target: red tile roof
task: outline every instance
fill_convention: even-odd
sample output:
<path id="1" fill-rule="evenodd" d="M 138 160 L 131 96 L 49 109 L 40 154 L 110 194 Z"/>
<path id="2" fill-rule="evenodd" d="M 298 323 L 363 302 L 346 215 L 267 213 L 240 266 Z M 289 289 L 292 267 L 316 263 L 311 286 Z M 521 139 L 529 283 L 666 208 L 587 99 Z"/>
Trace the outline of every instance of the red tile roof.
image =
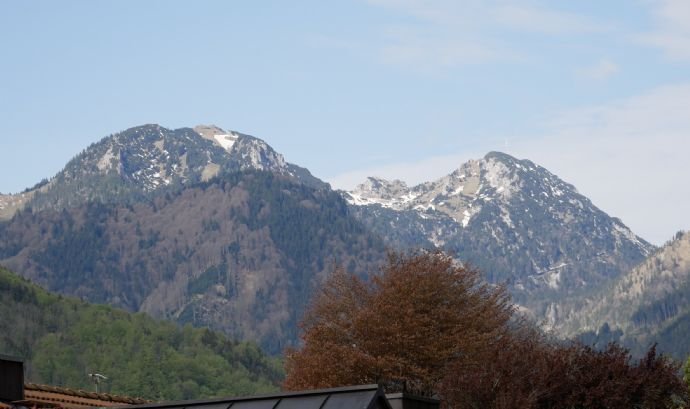
<path id="1" fill-rule="evenodd" d="M 14 406 L 24 406 L 31 409 L 56 408 L 78 409 L 92 407 L 101 407 L 122 406 L 149 403 L 150 401 L 140 398 L 134 398 L 104 393 L 98 393 L 81 390 L 30 383 L 24 384 L 24 391 L 25 399 L 20 402 L 14 402 Z M 10 406 L 0 404 L 0 408 Z"/>

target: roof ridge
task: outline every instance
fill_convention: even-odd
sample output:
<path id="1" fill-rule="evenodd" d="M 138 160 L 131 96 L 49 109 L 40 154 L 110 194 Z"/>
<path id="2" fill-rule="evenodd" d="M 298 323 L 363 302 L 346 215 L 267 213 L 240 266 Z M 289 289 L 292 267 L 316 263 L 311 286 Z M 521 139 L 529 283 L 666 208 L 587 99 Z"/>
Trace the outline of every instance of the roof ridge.
<path id="1" fill-rule="evenodd" d="M 61 387 L 50 385 L 27 382 L 24 385 L 25 390 L 29 390 L 54 393 L 57 393 L 69 396 L 106 401 L 121 403 L 136 404 L 143 404 L 152 402 L 152 401 L 137 397 L 132 397 L 120 395 L 116 395 L 107 393 L 100 393 L 87 391 L 80 389 L 73 389 L 65 387 Z"/>
<path id="2" fill-rule="evenodd" d="M 187 400 L 173 401 L 151 402 L 137 406 L 138 409 L 168 408 L 193 406 L 201 404 L 204 405 L 216 403 L 233 402 L 253 400 L 261 400 L 278 399 L 325 394 L 336 394 L 361 391 L 375 391 L 383 393 L 381 387 L 377 384 L 368 384 L 364 385 L 356 385 L 340 387 L 308 390 L 279 392 L 258 395 L 242 396 L 225 397 L 205 399 Z"/>

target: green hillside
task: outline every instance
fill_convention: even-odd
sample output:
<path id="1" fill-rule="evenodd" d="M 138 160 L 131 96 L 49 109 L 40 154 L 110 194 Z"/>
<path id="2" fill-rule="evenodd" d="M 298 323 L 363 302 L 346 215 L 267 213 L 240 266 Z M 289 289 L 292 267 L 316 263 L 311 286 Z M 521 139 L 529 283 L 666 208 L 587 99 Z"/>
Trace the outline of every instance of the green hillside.
<path id="1" fill-rule="evenodd" d="M 108 380 L 101 385 L 101 391 L 153 399 L 187 399 L 201 397 L 253 394 L 277 390 L 277 384 L 283 376 L 280 362 L 266 356 L 255 344 L 233 341 L 218 333 L 205 329 L 181 328 L 171 323 L 157 321 L 142 313 L 132 314 L 107 306 L 90 304 L 74 299 L 52 294 L 0 267 L 0 353 L 20 357 L 26 361 L 26 381 L 94 390 L 87 373 L 98 372 L 107 376 Z"/>
<path id="2" fill-rule="evenodd" d="M 78 297 L 93 303 L 106 304 L 133 312 L 144 312 L 155 318 L 219 330 L 233 338 L 256 341 L 266 353 L 277 354 L 297 340 L 297 324 L 314 288 L 330 273 L 333 263 L 338 263 L 363 276 L 385 258 L 383 242 L 349 214 L 346 202 L 336 192 L 326 189 L 316 189 L 268 172 L 244 171 L 225 175 L 131 206 L 93 202 L 69 209 L 19 212 L 10 222 L 0 223 L 0 264 L 52 292 Z"/>

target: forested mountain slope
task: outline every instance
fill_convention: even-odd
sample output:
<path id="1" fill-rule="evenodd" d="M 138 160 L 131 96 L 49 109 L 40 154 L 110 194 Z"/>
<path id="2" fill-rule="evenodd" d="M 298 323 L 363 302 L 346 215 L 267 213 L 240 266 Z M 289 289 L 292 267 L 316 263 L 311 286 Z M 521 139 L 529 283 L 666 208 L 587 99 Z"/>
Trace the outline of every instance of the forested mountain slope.
<path id="1" fill-rule="evenodd" d="M 690 354 L 690 232 L 679 232 L 673 239 L 642 263 L 593 296 L 585 300 L 578 308 L 574 308 L 561 332 L 572 335 L 587 331 L 585 339 L 599 339 L 600 343 L 610 340 L 618 339 L 630 346 L 639 350 L 656 341 L 662 351 L 674 354 L 677 358 L 684 359 Z"/>
<path id="2" fill-rule="evenodd" d="M 105 374 L 109 379 L 101 385 L 101 391 L 151 399 L 188 399 L 202 397 L 252 394 L 276 390 L 278 383 L 283 376 L 280 362 L 267 357 L 255 344 L 230 340 L 222 334 L 205 329 L 182 328 L 170 323 L 157 321 L 142 313 L 132 314 L 108 306 L 96 305 L 50 293 L 0 266 L 0 353 L 20 357 L 26 361 L 26 381 L 93 390 L 88 373 L 97 372 Z"/>
<path id="3" fill-rule="evenodd" d="M 297 338 L 297 324 L 314 288 L 332 270 L 334 263 L 341 263 L 351 271 L 366 275 L 385 255 L 383 244 L 350 215 L 347 205 L 337 193 L 299 183 L 292 178 L 267 172 L 247 170 L 228 174 L 141 202 L 123 205 L 93 202 L 65 209 L 19 212 L 10 222 L 0 225 L 0 262 L 52 291 L 78 296 L 91 301 L 149 313 L 156 317 L 217 329 L 238 338 L 256 340 L 271 353 L 277 353 Z"/>
<path id="4" fill-rule="evenodd" d="M 351 272 L 367 275 L 385 257 L 385 246 L 398 249 L 438 247 L 479 268 L 491 283 L 506 283 L 516 303 L 537 321 L 559 330 L 567 328 L 570 317 L 595 293 L 638 264 L 656 249 L 618 220 L 603 212 L 573 186 L 537 164 L 494 151 L 480 159 L 469 161 L 442 178 L 410 187 L 399 181 L 370 178 L 352 192 L 335 192 L 305 169 L 289 163 L 263 140 L 210 125 L 171 130 L 157 125 L 142 125 L 104 138 L 82 151 L 55 176 L 18 195 L 0 196 L 0 219 L 13 217 L 0 225 L 0 263 L 51 290 L 199 326 L 209 326 L 236 337 L 257 340 L 268 352 L 277 353 L 297 339 L 297 324 L 313 290 L 331 270 L 334 263 L 341 263 Z"/>

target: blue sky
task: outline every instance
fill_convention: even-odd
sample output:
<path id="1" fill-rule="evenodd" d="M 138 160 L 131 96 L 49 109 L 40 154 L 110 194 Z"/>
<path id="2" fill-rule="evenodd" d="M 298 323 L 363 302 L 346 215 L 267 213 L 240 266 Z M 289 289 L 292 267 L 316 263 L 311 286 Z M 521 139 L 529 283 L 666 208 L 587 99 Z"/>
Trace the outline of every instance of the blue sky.
<path id="1" fill-rule="evenodd" d="M 620 218 L 642 237 L 659 244 L 680 229 L 690 229 L 688 167 L 690 148 L 690 0 L 499 1 L 480 0 L 226 1 L 26 1 L 4 2 L 0 19 L 0 192 L 16 192 L 58 172 L 71 157 L 105 135 L 148 122 L 172 128 L 208 123 L 261 137 L 291 160 L 338 187 L 350 188 L 370 174 L 416 183 L 449 173 L 467 159 L 480 157 L 490 150 L 501 150 L 539 163 L 574 185 L 605 211 Z"/>

